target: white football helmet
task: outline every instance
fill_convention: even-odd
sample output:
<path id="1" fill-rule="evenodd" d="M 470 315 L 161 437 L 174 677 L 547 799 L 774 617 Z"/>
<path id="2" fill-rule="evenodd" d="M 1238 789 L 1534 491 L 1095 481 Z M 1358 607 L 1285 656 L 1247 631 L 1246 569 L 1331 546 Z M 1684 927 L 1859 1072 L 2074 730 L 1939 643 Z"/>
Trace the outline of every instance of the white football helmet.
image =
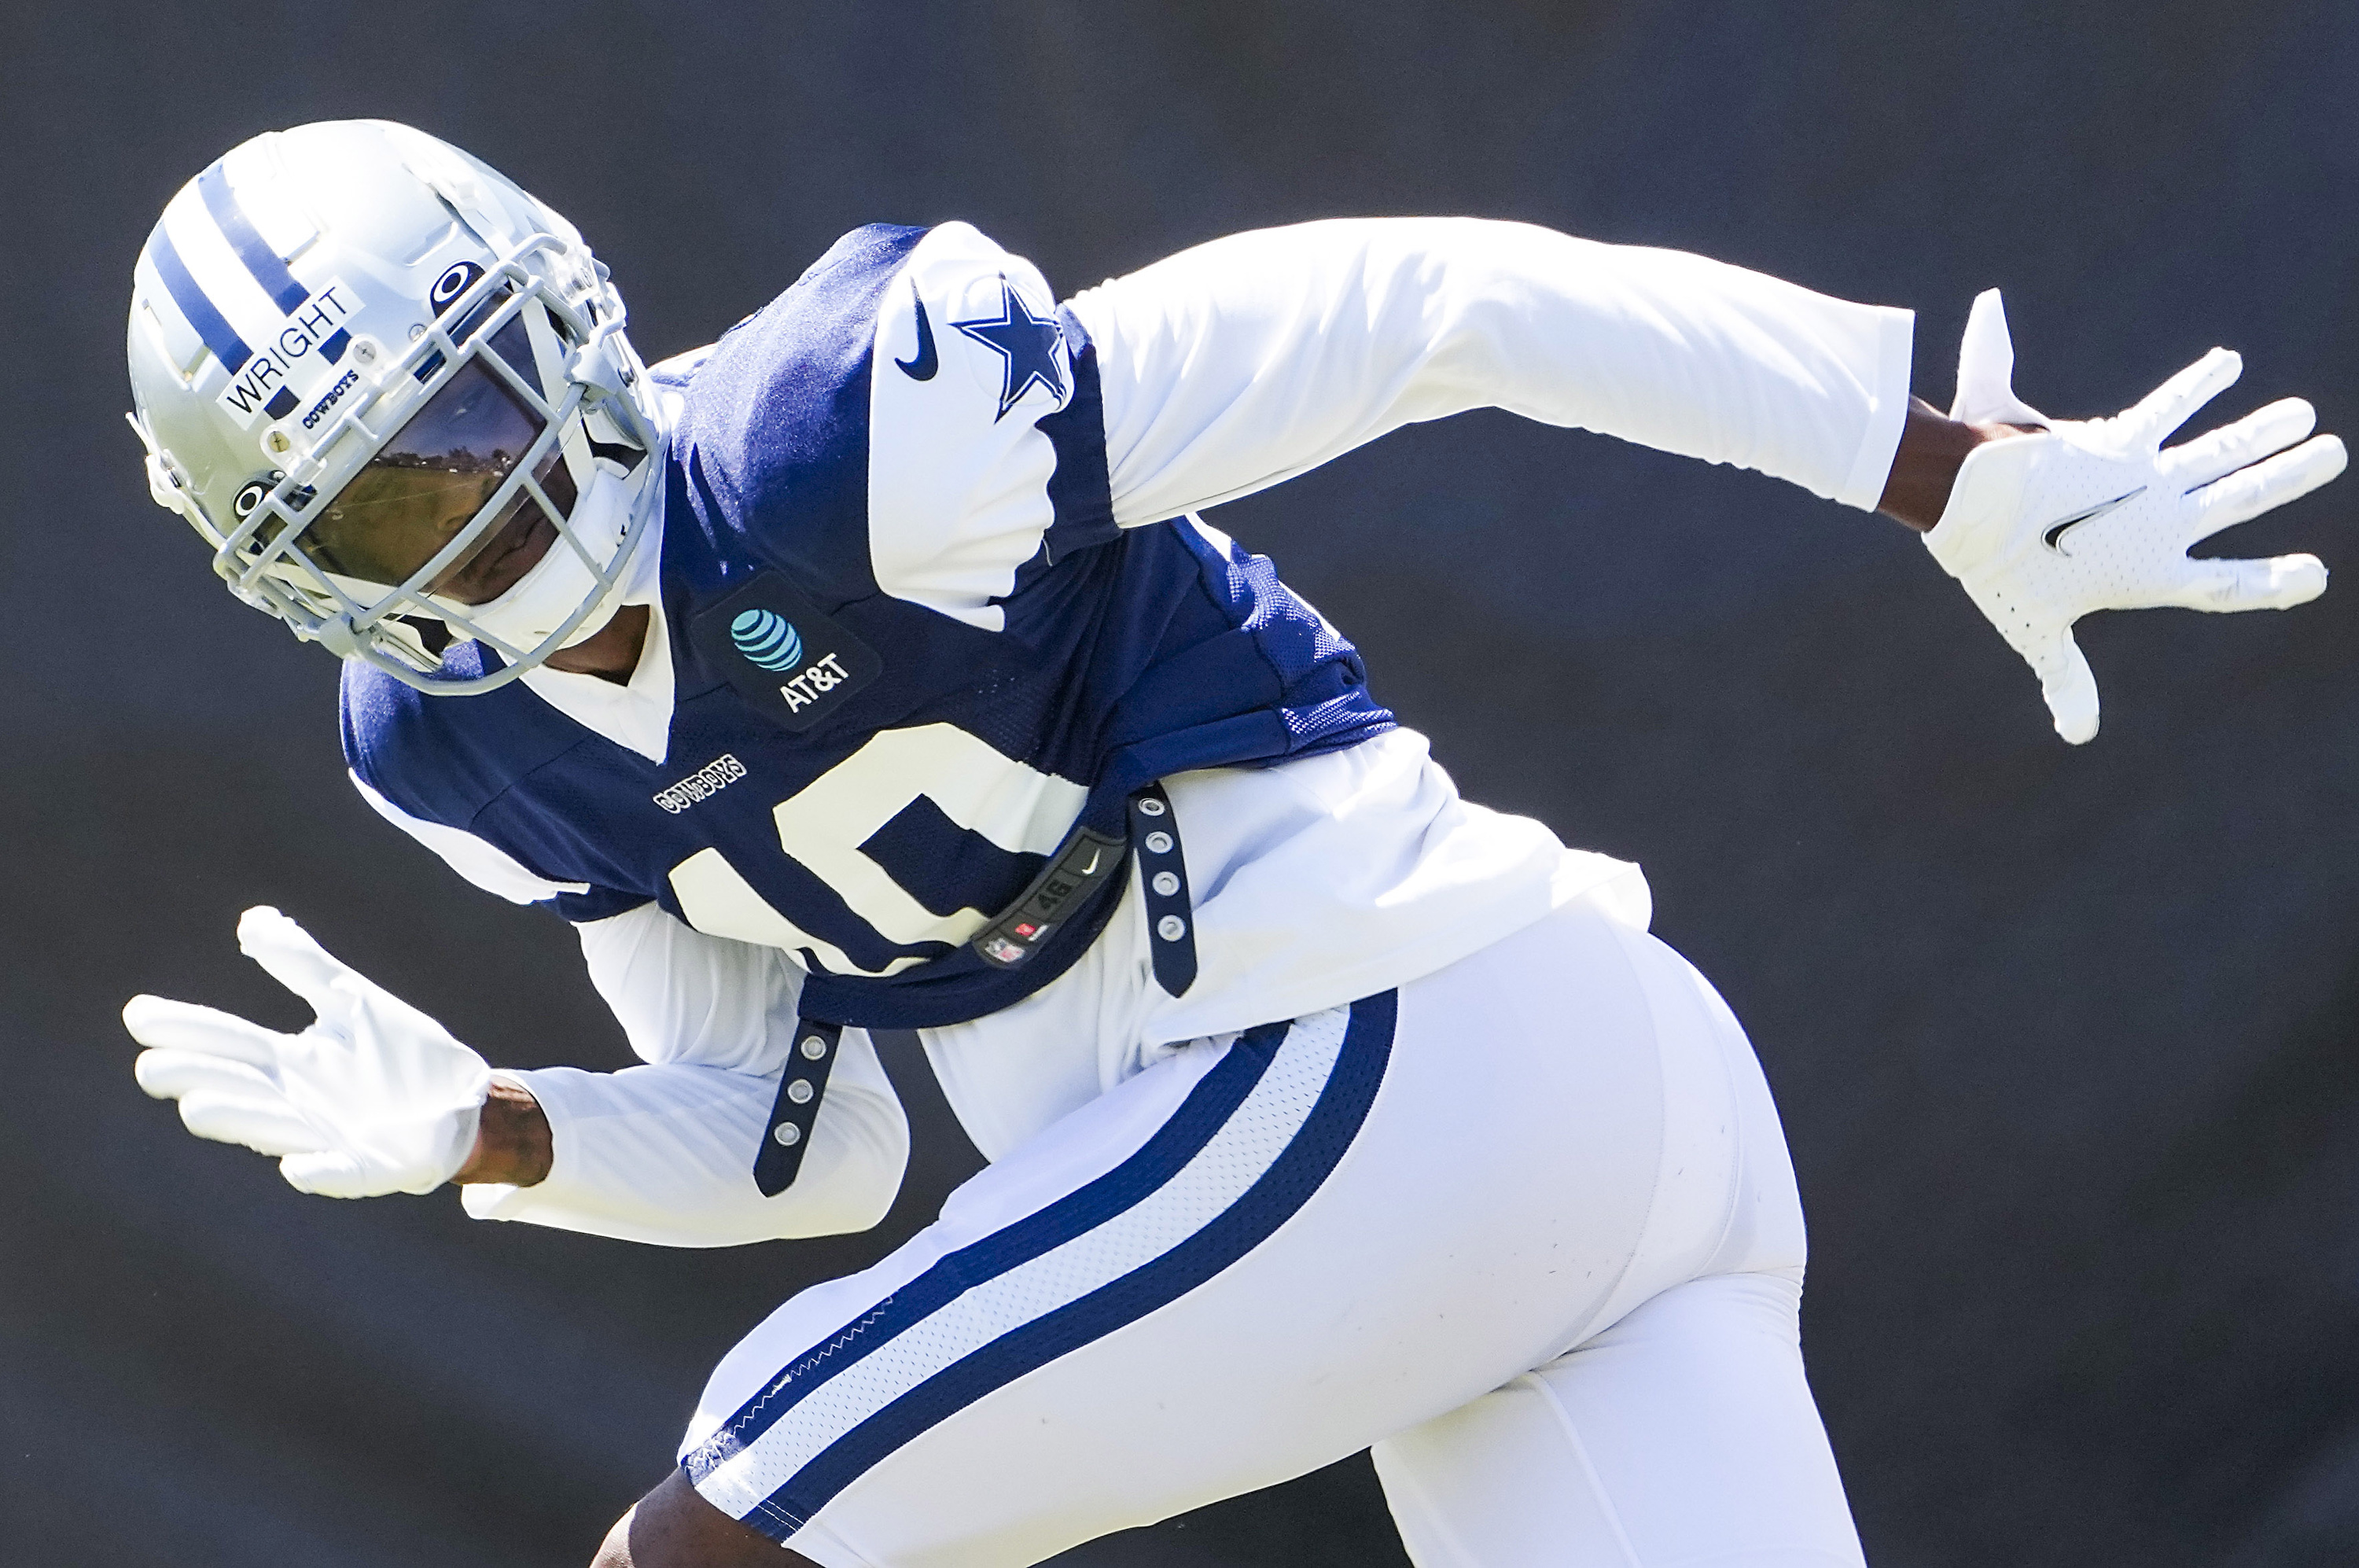
<path id="1" fill-rule="evenodd" d="M 350 121 L 310 125 L 245 141 L 179 191 L 152 233 L 136 266 L 127 347 L 135 411 L 153 498 L 193 524 L 234 592 L 315 641 L 433 692 L 468 693 L 500 686 L 597 627 L 657 505 L 660 424 L 644 368 L 625 338 L 622 299 L 572 224 L 484 164 L 439 139 L 392 122 Z M 478 678 L 441 674 L 445 638 L 477 638 L 500 657 Z"/>

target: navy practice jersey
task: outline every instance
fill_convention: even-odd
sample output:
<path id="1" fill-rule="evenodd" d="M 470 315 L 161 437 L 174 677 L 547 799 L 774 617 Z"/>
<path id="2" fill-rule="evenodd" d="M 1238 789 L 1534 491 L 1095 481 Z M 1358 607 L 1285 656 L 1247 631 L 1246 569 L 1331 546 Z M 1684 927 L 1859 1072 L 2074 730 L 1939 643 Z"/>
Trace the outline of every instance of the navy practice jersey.
<path id="1" fill-rule="evenodd" d="M 1076 825 L 1121 838 L 1132 792 L 1176 771 L 1269 763 L 1350 746 L 1392 727 L 1352 646 L 1280 583 L 1272 565 L 1182 518 L 1125 530 L 1114 523 L 1094 353 L 1079 321 L 1048 299 L 1034 272 L 960 224 L 938 231 L 874 225 L 845 235 L 787 292 L 728 333 L 686 380 L 664 463 L 659 600 L 677 693 L 664 760 L 657 762 L 576 723 L 518 682 L 478 697 L 431 697 L 358 663 L 347 664 L 342 703 L 346 756 L 357 777 L 410 816 L 472 833 L 567 891 L 553 899 L 566 918 L 589 921 L 652 901 L 701 931 L 788 949 L 810 973 L 800 1005 L 810 1016 L 881 1028 L 932 1027 L 984 1016 L 1042 986 L 1080 956 L 1114 903 L 1119 877 L 1013 968 L 988 962 L 969 942 L 1027 888 Z M 879 453 L 973 481 L 972 507 L 1035 517 L 1021 561 L 988 597 L 963 602 L 927 588 L 929 519 L 881 518 L 871 506 Z M 931 270 L 956 287 L 919 286 L 911 261 L 931 232 Z M 450 654 L 453 673 L 475 674 L 492 656 L 467 643 Z M 916 342 L 915 354 L 878 356 L 880 324 Z M 942 515 L 940 550 L 962 549 L 962 517 Z M 992 456 L 1005 448 L 1054 454 L 1027 468 Z"/>

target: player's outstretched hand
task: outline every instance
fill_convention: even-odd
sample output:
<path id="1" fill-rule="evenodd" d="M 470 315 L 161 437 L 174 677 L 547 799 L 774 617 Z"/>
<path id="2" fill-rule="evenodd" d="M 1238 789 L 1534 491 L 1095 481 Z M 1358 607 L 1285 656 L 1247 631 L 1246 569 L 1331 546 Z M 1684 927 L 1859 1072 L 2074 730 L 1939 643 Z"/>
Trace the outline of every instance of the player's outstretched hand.
<path id="1" fill-rule="evenodd" d="M 430 1018 L 333 958 L 295 921 L 272 908 L 246 909 L 237 928 L 241 950 L 314 1008 L 315 1023 L 297 1035 L 283 1034 L 212 1008 L 142 995 L 124 1008 L 125 1026 L 146 1049 L 136 1061 L 136 1081 L 149 1095 L 178 1100 L 184 1125 L 201 1138 L 235 1143 L 280 1158 L 281 1173 L 299 1191 L 345 1198 L 433 1191 L 459 1171 L 472 1153 L 490 1076 L 484 1060 Z"/>
<path id="2" fill-rule="evenodd" d="M 2344 445 L 2332 434 L 2309 438 L 2316 418 L 2307 401 L 2288 397 L 2174 448 L 2161 443 L 2242 372 L 2238 354 L 2216 348 L 2116 418 L 2082 421 L 2050 420 L 2017 398 L 2011 386 L 2013 352 L 1998 290 L 1986 291 L 1973 301 L 1962 349 L 1952 419 L 2045 426 L 2038 433 L 1985 442 L 1966 456 L 1939 524 L 1925 537 L 1928 548 L 2038 676 L 2060 735 L 2080 745 L 2097 733 L 2100 708 L 2094 679 L 2069 628 L 2091 611 L 2173 605 L 2214 612 L 2292 607 L 2322 593 L 2328 574 L 2317 557 L 2302 553 L 2263 560 L 2190 559 L 2186 550 L 2200 540 L 2308 493 L 2343 472 Z"/>

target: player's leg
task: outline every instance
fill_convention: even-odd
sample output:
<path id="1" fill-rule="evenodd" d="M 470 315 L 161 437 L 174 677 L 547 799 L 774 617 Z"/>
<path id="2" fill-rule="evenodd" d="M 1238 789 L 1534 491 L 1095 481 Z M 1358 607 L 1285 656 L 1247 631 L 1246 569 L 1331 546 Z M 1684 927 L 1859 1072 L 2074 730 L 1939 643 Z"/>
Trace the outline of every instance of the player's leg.
<path id="1" fill-rule="evenodd" d="M 1691 1073 L 1681 1092 L 1708 1101 L 1668 1138 L 1651 1007 L 1606 916 L 1576 907 L 1430 978 L 1334 1012 L 1190 1047 L 1045 1130 L 955 1193 L 936 1225 L 872 1270 L 803 1292 L 749 1336 L 715 1371 L 682 1459 L 703 1498 L 827 1568 L 992 1568 L 1037 1562 L 1082 1541 L 1290 1477 L 1462 1405 L 1578 1343 L 1614 1314 L 1634 1268 L 1697 1271 L 1728 1235 L 1735 1185 L 1734 1109 L 1725 1072 Z"/>
<path id="2" fill-rule="evenodd" d="M 1701 1563 L 1719 1568 L 1858 1568 L 1863 1560 L 1837 1474 L 1805 1379 L 1793 1331 L 1800 1281 L 1789 1272 L 1710 1276 L 1661 1292 L 1577 1350 L 1451 1414 L 1375 1445 L 1376 1468 L 1417 1568 L 1654 1568 Z"/>
<path id="3" fill-rule="evenodd" d="M 614 1524 L 590 1568 L 811 1568 L 808 1562 L 701 1499 L 681 1472 L 676 1471 Z"/>
<path id="4" fill-rule="evenodd" d="M 1635 935 L 1627 943 L 1657 1014 L 1668 1082 L 1715 1054 L 1734 1080 L 1740 1153 L 1739 1199 L 1729 1229 L 1700 1278 L 1669 1284 L 1564 1355 L 1455 1411 L 1376 1444 L 1375 1464 L 1413 1560 L 1422 1568 L 1643 1568 L 1708 1563 L 1718 1568 L 1859 1568 L 1862 1555 L 1830 1449 L 1802 1369 L 1798 1321 L 1804 1250 L 1799 1209 L 1773 1104 L 1740 1028 L 1700 975 L 1658 942 Z M 1633 1278 L 1640 1290 L 1663 1285 L 1643 1260 Z M 1673 1124 L 1680 1104 L 1701 1105 L 1701 1096 L 1674 1094 Z"/>

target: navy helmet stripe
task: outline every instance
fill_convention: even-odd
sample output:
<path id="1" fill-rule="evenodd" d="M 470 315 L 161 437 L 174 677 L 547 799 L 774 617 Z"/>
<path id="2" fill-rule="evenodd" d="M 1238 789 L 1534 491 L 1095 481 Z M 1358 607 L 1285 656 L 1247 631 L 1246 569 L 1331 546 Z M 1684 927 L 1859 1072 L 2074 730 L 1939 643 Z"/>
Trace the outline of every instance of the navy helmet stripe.
<path id="1" fill-rule="evenodd" d="M 238 204 L 227 182 L 223 165 L 217 162 L 199 177 L 198 185 L 203 203 L 245 267 L 282 312 L 290 314 L 308 298 L 308 291 L 295 279 L 285 262 L 263 238 Z"/>
<path id="2" fill-rule="evenodd" d="M 1216 1135 L 1264 1074 L 1290 1023 L 1266 1025 L 1244 1035 L 1147 1142 L 1113 1170 L 1031 1215 L 942 1258 L 917 1278 L 783 1369 L 682 1463 L 698 1480 L 754 1443 L 787 1412 L 835 1376 L 956 1300 L 958 1296 L 1095 1228 L 1147 1198 L 1184 1167 Z"/>
<path id="3" fill-rule="evenodd" d="M 1195 1235 L 1128 1274 L 1008 1333 L 919 1384 L 822 1450 L 751 1512 L 788 1535 L 800 1529 L 837 1495 L 900 1447 L 1006 1384 L 1170 1303 L 1237 1261 L 1296 1214 L 1323 1184 L 1356 1137 L 1384 1077 L 1397 1022 L 1397 994 L 1390 991 L 1354 1003 L 1339 1055 L 1310 1115 L 1282 1153 L 1243 1195 Z"/>
<path id="4" fill-rule="evenodd" d="M 216 358 L 234 375 L 251 359 L 251 350 L 198 285 L 176 250 L 166 229 L 159 224 L 150 239 L 149 254 L 166 288 L 179 310 Z"/>

